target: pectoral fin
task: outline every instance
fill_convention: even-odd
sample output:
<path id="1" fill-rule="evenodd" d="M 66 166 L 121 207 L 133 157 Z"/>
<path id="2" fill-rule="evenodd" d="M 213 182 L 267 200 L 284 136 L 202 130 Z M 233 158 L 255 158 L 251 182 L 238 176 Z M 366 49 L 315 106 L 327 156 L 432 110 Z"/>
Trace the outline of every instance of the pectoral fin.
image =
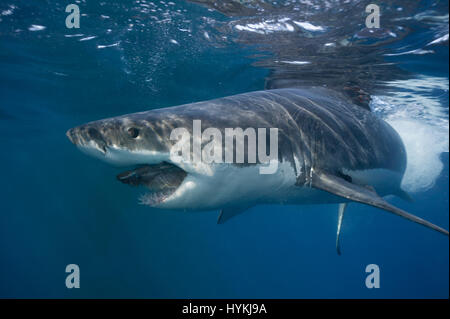
<path id="1" fill-rule="evenodd" d="M 338 220 L 337 229 L 336 244 L 336 248 L 338 255 L 341 255 L 340 242 L 339 242 L 341 227 L 345 211 L 346 207 L 347 207 L 347 203 L 341 203 L 340 205 L 339 203 Z"/>
<path id="2" fill-rule="evenodd" d="M 222 224 L 235 216 L 245 211 L 251 207 L 232 207 L 230 208 L 222 209 L 220 212 L 217 222 L 217 224 Z"/>
<path id="3" fill-rule="evenodd" d="M 321 172 L 313 173 L 311 184 L 312 187 L 316 188 L 347 199 L 353 201 L 380 208 L 417 223 L 442 233 L 448 236 L 449 232 L 442 228 L 396 207 L 390 204 L 376 194 L 376 192 L 365 187 L 354 184 L 334 175 Z"/>

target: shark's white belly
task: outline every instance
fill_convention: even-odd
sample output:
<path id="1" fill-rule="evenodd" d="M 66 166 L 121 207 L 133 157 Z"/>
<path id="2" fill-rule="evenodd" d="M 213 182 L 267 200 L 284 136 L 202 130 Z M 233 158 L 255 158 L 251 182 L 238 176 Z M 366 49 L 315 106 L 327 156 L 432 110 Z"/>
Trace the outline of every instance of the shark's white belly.
<path id="1" fill-rule="evenodd" d="M 227 164 L 218 164 L 208 167 L 208 171 L 190 172 L 178 189 L 170 196 L 169 200 L 160 203 L 156 207 L 169 209 L 202 210 L 222 209 L 231 206 L 240 206 L 244 207 L 262 204 L 309 204 L 340 203 L 346 201 L 342 197 L 338 197 L 329 193 L 307 186 L 296 186 L 296 175 L 291 163 L 283 162 L 278 164 L 278 170 L 273 174 L 260 174 L 259 165 L 245 166 L 239 166 Z M 373 186 L 382 196 L 393 193 L 399 184 L 400 175 L 388 170 L 375 169 L 377 170 L 353 171 L 344 172 L 353 178 L 359 184 Z"/>

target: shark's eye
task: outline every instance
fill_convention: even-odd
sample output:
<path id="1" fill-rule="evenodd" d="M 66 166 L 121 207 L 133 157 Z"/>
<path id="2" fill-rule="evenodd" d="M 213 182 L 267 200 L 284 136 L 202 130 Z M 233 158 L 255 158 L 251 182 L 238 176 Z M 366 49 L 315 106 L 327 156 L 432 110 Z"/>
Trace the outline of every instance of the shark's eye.
<path id="1" fill-rule="evenodd" d="M 139 134 L 139 129 L 135 128 L 130 128 L 127 130 L 129 135 L 131 136 L 129 137 L 136 138 L 137 138 Z"/>

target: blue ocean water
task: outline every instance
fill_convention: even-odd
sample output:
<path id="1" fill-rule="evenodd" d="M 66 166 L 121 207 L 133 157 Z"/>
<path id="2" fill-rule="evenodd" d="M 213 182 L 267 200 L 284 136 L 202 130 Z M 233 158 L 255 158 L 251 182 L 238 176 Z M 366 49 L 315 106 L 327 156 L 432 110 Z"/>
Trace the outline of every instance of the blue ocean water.
<path id="1" fill-rule="evenodd" d="M 415 200 L 411 203 L 395 198 L 388 198 L 392 204 L 449 229 L 448 90 L 448 1 L 425 1 L 412 5 L 410 1 L 394 1 L 384 15 L 391 20 L 374 39 L 364 34 L 365 2 L 357 1 L 350 7 L 354 20 L 335 19 L 346 2 L 332 4 L 333 10 L 318 1 L 306 12 L 301 1 L 289 1 L 295 5 L 287 9 L 262 7 L 258 14 L 219 12 L 207 6 L 185 1 L 120 1 L 115 2 L 77 1 L 82 15 L 80 29 L 66 29 L 65 1 L 24 1 L 2 0 L 0 4 L 0 130 L 2 181 L 0 196 L 0 298 L 392 298 L 449 298 L 449 238 L 381 210 L 357 204 L 350 205 L 342 227 L 342 256 L 337 255 L 335 247 L 337 205 L 258 206 L 222 225 L 216 225 L 218 211 L 191 213 L 157 210 L 138 204 L 139 191 L 114 180 L 119 170 L 79 152 L 65 136 L 66 129 L 96 119 L 264 89 L 276 70 L 285 78 L 340 81 L 342 69 L 336 66 L 345 65 L 358 85 L 369 90 L 368 83 L 373 84 L 371 109 L 395 127 L 403 138 L 408 152 L 408 167 L 403 186 Z M 81 276 L 80 289 L 66 289 L 67 264 L 79 264 Z M 380 289 L 368 289 L 365 283 L 369 263 L 380 267 Z M 396 66 L 393 70 L 377 72 L 376 65 Z M 366 69 L 359 71 L 361 65 L 369 65 L 374 75 L 366 77 Z M 301 69 L 308 63 L 316 68 Z"/>

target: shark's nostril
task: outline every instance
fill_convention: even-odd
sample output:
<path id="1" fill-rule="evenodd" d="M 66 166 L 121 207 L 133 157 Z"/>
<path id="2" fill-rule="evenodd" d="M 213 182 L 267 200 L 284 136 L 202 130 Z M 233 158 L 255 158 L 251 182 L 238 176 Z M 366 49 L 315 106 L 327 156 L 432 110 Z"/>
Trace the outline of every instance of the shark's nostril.
<path id="1" fill-rule="evenodd" d="M 97 129 L 93 128 L 89 128 L 87 132 L 90 138 L 94 139 L 95 140 L 103 140 L 103 138 L 101 134 Z"/>
<path id="2" fill-rule="evenodd" d="M 103 135 L 101 134 L 99 130 L 93 127 L 89 127 L 85 132 L 88 141 L 90 141 L 94 142 L 97 146 L 98 150 L 99 150 L 104 153 L 106 153 L 106 142 Z"/>

